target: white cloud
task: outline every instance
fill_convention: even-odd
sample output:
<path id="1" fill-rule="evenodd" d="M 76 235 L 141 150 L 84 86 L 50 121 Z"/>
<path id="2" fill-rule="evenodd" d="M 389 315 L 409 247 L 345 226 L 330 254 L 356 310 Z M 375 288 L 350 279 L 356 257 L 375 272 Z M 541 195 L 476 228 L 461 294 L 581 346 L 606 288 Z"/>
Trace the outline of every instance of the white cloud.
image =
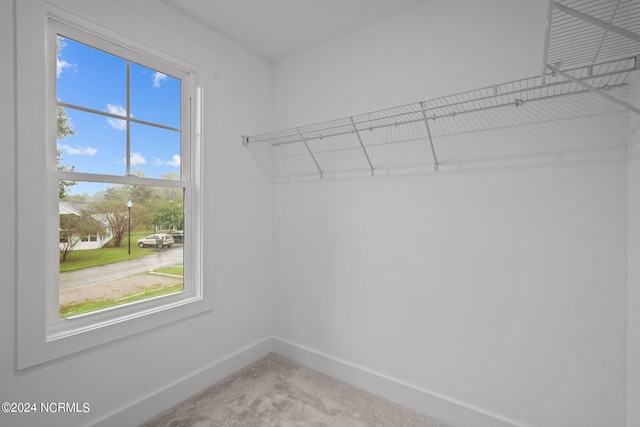
<path id="1" fill-rule="evenodd" d="M 74 147 L 67 145 L 62 144 L 58 144 L 58 149 L 65 152 L 69 155 L 76 155 L 93 156 L 97 153 L 97 149 L 89 147 Z"/>
<path id="2" fill-rule="evenodd" d="M 163 166 L 180 167 L 181 162 L 181 158 L 180 155 L 174 154 L 171 160 L 166 161 L 158 158 L 155 158 L 153 162 L 155 166 Z"/>
<path id="3" fill-rule="evenodd" d="M 167 165 L 175 167 L 180 167 L 181 161 L 181 159 L 179 155 L 176 154 L 172 156 L 172 160 L 165 163 Z"/>
<path id="4" fill-rule="evenodd" d="M 111 127 L 117 130 L 126 130 L 126 121 L 118 119 L 112 118 L 108 118 L 107 121 Z M 122 106 L 110 104 L 107 104 L 107 108 L 109 113 L 121 116 L 126 116 L 126 110 Z"/>
<path id="5" fill-rule="evenodd" d="M 65 69 L 72 67 L 72 64 L 71 64 L 64 60 L 57 58 L 56 61 L 56 69 L 57 77 L 59 77 Z"/>
<path id="6" fill-rule="evenodd" d="M 132 166 L 142 164 L 146 164 L 147 162 L 145 158 L 139 153 L 131 153 L 130 158 L 130 165 Z"/>
<path id="7" fill-rule="evenodd" d="M 153 76 L 153 87 L 158 88 L 160 87 L 160 83 L 167 78 L 167 75 L 164 74 L 159 72 L 155 72 Z"/>

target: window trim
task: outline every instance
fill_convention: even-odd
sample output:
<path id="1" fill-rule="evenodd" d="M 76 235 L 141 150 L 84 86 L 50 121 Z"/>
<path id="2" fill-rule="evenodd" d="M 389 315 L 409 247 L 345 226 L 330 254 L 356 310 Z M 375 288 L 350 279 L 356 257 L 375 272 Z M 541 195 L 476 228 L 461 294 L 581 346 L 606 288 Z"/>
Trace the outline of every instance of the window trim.
<path id="1" fill-rule="evenodd" d="M 18 201 L 18 219 L 28 207 L 39 206 L 47 212 L 44 227 L 48 248 L 35 254 L 45 254 L 46 266 L 42 269 L 45 274 L 29 273 L 28 244 L 19 242 L 17 294 L 18 309 L 17 334 L 17 369 L 24 369 L 178 321 L 213 309 L 212 284 L 203 280 L 202 204 L 202 128 L 203 90 L 198 83 L 202 78 L 198 67 L 115 32 L 111 31 L 48 4 L 44 9 L 46 19 L 41 27 L 46 43 L 38 49 L 37 38 L 27 36 L 25 31 L 18 33 L 18 44 L 34 46 L 34 54 L 28 59 L 18 60 L 18 72 L 38 62 L 46 66 L 39 68 L 46 77 L 44 93 L 37 90 L 41 85 L 30 87 L 25 79 L 19 80 L 17 86 L 18 114 L 23 113 L 17 124 L 19 131 L 28 121 L 29 104 L 42 105 L 37 101 L 44 100 L 46 107 L 34 112 L 32 120 L 38 123 L 41 116 L 47 125 L 23 132 L 22 138 L 18 137 L 18 179 L 22 181 L 33 175 L 43 177 L 47 183 L 42 187 L 32 181 L 21 187 L 32 187 L 36 194 L 46 194 L 45 201 Z M 58 286 L 48 286 L 54 279 L 57 285 L 59 276 L 58 229 L 58 179 L 68 179 L 71 173 L 75 180 L 94 180 L 118 183 L 152 185 L 163 184 L 185 188 L 185 230 L 191 238 L 184 246 L 184 278 L 185 288 L 182 292 L 141 301 L 66 319 L 57 319 Z M 56 104 L 55 36 L 60 33 L 100 49 L 106 42 L 117 51 L 107 51 L 128 60 L 175 76 L 178 69 L 183 79 L 181 126 L 182 130 L 181 157 L 189 160 L 181 171 L 181 181 L 173 181 L 143 178 L 132 175 L 119 177 L 57 171 L 55 154 L 57 135 Z M 34 163 L 45 167 L 44 175 L 27 171 L 25 158 L 36 150 Z M 33 137 L 44 129 L 44 146 Z M 17 19 L 28 20 L 31 11 L 22 14 L 18 10 Z M 55 310 L 52 310 L 51 288 L 55 288 Z M 27 226 L 19 221 L 18 233 L 25 231 Z M 30 147 L 20 147 L 27 140 Z M 43 229 L 37 223 L 34 228 Z M 55 311 L 55 320 L 51 315 Z"/>

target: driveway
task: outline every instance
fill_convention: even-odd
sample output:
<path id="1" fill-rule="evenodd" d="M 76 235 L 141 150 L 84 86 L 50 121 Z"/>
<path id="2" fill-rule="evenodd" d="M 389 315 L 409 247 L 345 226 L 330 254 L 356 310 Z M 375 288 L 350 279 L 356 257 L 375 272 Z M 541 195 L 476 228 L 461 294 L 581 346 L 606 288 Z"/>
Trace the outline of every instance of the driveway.
<path id="1" fill-rule="evenodd" d="M 173 247 L 160 250 L 157 254 L 122 262 L 78 270 L 70 272 L 60 273 L 60 289 L 66 289 L 87 286 L 107 281 L 112 281 L 125 278 L 150 271 L 158 268 L 171 266 L 183 262 L 183 249 L 182 245 L 174 245 Z"/>

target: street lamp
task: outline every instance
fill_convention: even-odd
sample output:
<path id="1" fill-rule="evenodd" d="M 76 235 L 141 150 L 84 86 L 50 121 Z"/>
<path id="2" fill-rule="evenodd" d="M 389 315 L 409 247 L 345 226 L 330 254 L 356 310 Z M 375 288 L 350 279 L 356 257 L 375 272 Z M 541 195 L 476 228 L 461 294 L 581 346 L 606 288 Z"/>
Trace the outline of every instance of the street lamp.
<path id="1" fill-rule="evenodd" d="M 130 240 L 131 234 L 131 213 L 132 201 L 128 201 L 127 203 L 128 213 L 128 252 L 129 256 L 131 252 L 131 238 Z"/>

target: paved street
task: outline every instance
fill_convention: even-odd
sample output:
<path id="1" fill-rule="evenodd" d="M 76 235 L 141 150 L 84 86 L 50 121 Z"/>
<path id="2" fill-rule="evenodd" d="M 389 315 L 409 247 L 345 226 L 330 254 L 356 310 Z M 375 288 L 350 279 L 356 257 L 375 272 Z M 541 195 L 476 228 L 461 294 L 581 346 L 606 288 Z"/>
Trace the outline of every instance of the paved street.
<path id="1" fill-rule="evenodd" d="M 132 260 L 74 271 L 60 274 L 60 289 L 66 289 L 90 285 L 106 281 L 110 281 L 120 279 L 134 275 L 147 272 L 154 269 L 170 266 L 183 262 L 183 249 L 181 244 L 173 247 L 164 249 L 156 254 Z"/>

